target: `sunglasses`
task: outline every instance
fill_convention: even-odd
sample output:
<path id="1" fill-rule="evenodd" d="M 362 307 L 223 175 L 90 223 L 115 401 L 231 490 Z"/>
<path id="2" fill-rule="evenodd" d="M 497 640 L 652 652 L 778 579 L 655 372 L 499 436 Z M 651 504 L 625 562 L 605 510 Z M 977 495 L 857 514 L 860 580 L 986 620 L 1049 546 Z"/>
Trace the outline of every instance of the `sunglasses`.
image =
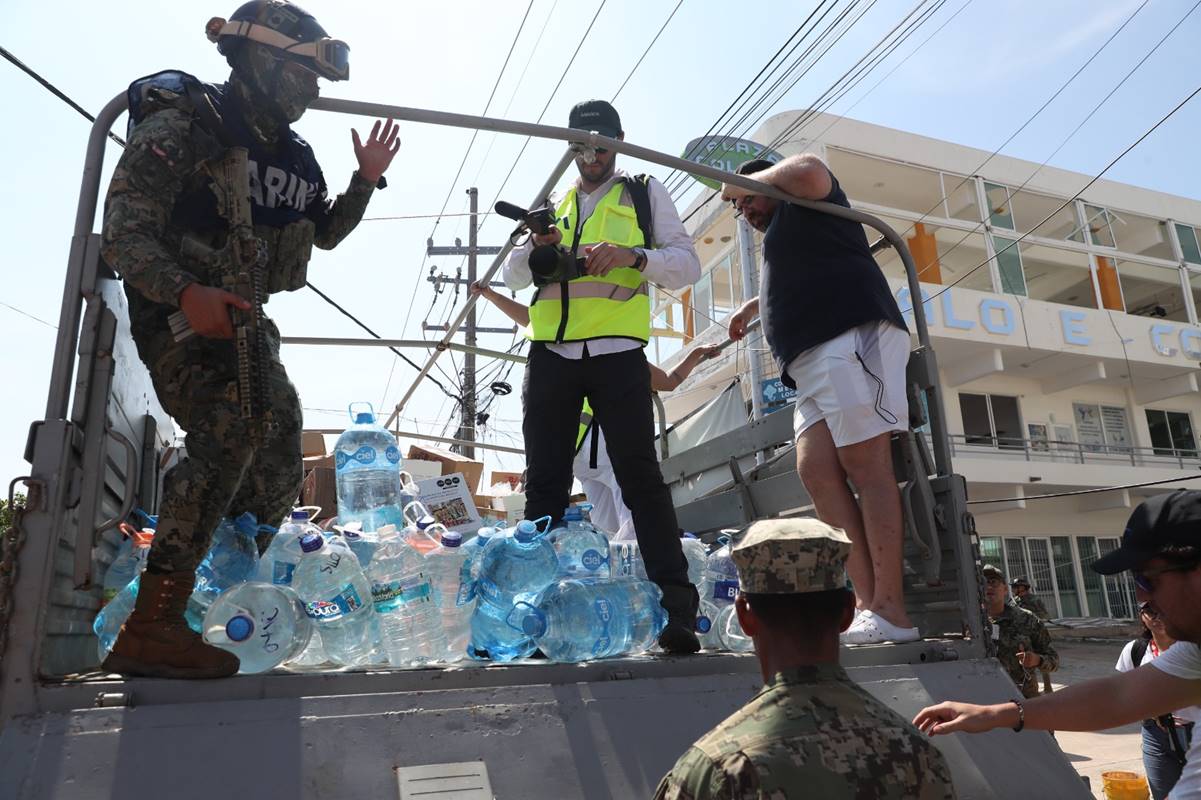
<path id="1" fill-rule="evenodd" d="M 1148 593 L 1154 593 L 1154 580 L 1164 574 L 1174 572 L 1187 572 L 1196 568 L 1201 562 L 1193 562 L 1167 566 L 1155 569 L 1136 571 L 1132 572 L 1132 578 L 1137 588 Z"/>
<path id="2" fill-rule="evenodd" d="M 1152 619 L 1156 619 L 1160 616 L 1158 611 L 1155 608 L 1148 605 L 1144 605 L 1139 608 L 1140 613 Z"/>

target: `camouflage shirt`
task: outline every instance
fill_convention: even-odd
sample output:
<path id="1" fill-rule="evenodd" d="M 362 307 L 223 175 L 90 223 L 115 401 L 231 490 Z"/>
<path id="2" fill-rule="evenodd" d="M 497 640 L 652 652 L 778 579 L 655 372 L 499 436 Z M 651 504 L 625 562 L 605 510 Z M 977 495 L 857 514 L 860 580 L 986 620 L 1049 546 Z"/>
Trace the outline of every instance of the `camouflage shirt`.
<path id="1" fill-rule="evenodd" d="M 784 800 L 801 797 L 840 798 L 916 798 L 923 800 L 954 798 L 949 769 L 941 753 L 910 724 L 854 683 L 838 664 L 827 664 L 778 672 L 750 702 L 695 743 L 660 782 L 655 800 Z"/>
<path id="2" fill-rule="evenodd" d="M 1017 604 L 1022 608 L 1034 614 L 1041 620 L 1049 620 L 1051 616 L 1042 600 L 1031 592 L 1030 594 L 1016 600 Z"/>
<path id="3" fill-rule="evenodd" d="M 990 615 L 989 621 L 992 626 L 992 634 L 997 646 L 997 658 L 1026 698 L 1039 695 L 1037 675 L 1039 671 L 1049 673 L 1057 669 L 1059 662 L 1058 655 L 1051 643 L 1050 637 L 1043 622 L 1031 612 L 1007 602 L 1001 614 L 995 617 Z M 1022 666 L 1018 659 L 1018 653 L 1022 651 L 1036 653 L 1043 659 L 1037 668 L 1029 669 Z"/>
<path id="4" fill-rule="evenodd" d="M 214 139 L 198 127 L 191 113 L 184 108 L 166 106 L 149 114 L 131 130 L 126 148 L 114 170 L 105 203 L 101 251 L 107 263 L 148 303 L 138 303 L 139 308 L 130 307 L 136 329 L 138 311 L 154 311 L 143 306 L 177 307 L 182 290 L 192 282 L 216 283 L 196 265 L 188 265 L 180 253 L 181 238 L 187 232 L 172 220 L 178 197 L 194 190 L 203 179 L 197 169 L 201 162 L 222 152 Z M 297 230 L 288 243 L 282 242 L 281 230 L 255 224 L 255 233 L 267 242 L 271 260 L 270 271 L 282 266 L 289 274 L 269 281 L 271 290 L 301 287 L 311 245 L 332 249 L 358 224 L 375 187 L 355 172 L 347 191 L 331 203 L 323 194 L 306 211 L 308 232 Z M 166 314 L 161 311 L 153 315 L 161 324 Z M 290 246 L 294 253 L 279 254 Z"/>

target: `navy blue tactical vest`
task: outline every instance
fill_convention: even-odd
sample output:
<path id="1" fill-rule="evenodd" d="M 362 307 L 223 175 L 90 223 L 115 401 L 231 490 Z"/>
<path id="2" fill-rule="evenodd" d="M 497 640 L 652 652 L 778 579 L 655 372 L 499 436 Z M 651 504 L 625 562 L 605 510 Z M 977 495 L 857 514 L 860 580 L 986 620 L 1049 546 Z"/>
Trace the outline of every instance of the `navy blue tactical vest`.
<path id="1" fill-rule="evenodd" d="M 253 224 L 280 228 L 304 218 L 317 219 L 324 213 L 327 191 L 325 180 L 309 144 L 287 126 L 275 147 L 265 146 L 255 138 L 246 122 L 239 98 L 228 85 L 207 84 L 184 72 L 169 70 L 134 81 L 128 89 L 130 131 L 147 113 L 144 103 L 147 89 L 160 89 L 180 97 L 179 109 L 195 108 L 188 99 L 190 92 L 201 91 L 211 102 L 217 115 L 195 114 L 196 124 L 225 146 L 242 146 L 248 150 Z M 172 224 L 186 230 L 205 231 L 222 228 L 225 224 L 216 214 L 214 196 L 205 187 L 194 187 L 177 196 L 171 219 Z M 216 124 L 221 130 L 210 130 Z"/>

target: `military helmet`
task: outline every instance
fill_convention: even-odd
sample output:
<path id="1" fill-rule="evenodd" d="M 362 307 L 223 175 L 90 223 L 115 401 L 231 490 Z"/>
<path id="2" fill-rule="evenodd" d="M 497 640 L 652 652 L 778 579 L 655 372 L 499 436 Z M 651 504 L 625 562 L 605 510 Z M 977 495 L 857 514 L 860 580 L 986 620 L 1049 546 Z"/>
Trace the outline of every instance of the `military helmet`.
<path id="1" fill-rule="evenodd" d="M 320 76 L 332 81 L 349 79 L 349 46 L 344 42 L 331 38 L 313 16 L 296 5 L 285 0 L 251 0 L 238 8 L 228 20 L 212 17 L 205 29 L 209 39 L 217 44 L 220 52 L 228 57 L 245 41 L 253 41 L 276 50 L 280 57 L 299 64 Z"/>

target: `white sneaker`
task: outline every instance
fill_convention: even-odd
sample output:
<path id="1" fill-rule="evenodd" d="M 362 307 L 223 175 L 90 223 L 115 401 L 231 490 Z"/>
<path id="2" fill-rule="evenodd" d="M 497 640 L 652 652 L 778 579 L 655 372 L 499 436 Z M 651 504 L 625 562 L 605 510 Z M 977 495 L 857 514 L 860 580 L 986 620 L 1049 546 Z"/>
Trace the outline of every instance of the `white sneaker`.
<path id="1" fill-rule="evenodd" d="M 901 628 L 869 610 L 861 613 L 850 627 L 840 635 L 840 643 L 847 645 L 879 644 L 887 642 L 900 643 L 916 641 L 921 638 L 917 627 Z"/>

